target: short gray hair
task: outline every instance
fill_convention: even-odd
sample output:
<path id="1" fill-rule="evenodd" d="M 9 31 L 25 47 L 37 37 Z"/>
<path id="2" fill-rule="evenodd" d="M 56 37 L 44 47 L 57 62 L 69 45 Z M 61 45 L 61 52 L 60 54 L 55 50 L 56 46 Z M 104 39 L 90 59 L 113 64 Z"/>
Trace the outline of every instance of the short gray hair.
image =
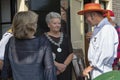
<path id="1" fill-rule="evenodd" d="M 61 21 L 61 15 L 59 13 L 55 12 L 49 12 L 46 16 L 46 23 L 48 24 L 49 23 L 51 19 L 55 18 L 59 18 Z"/>

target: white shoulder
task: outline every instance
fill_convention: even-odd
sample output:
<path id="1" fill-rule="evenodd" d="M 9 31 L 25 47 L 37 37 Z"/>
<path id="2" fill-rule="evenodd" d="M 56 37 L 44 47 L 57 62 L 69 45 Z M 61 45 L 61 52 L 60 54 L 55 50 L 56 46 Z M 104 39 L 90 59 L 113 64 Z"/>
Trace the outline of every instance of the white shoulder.
<path id="1" fill-rule="evenodd" d="M 13 34 L 8 32 L 7 32 L 3 34 L 2 38 L 6 37 L 10 37 L 14 35 Z"/>

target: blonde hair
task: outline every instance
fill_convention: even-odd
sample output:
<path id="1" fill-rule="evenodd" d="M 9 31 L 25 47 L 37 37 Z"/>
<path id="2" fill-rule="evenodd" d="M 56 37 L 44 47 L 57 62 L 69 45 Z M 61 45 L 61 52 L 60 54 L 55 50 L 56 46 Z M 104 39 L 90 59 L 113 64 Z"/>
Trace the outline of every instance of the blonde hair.
<path id="1" fill-rule="evenodd" d="M 37 26 L 38 15 L 34 12 L 32 11 L 24 11 L 20 12 L 16 13 L 16 14 L 13 19 L 12 28 L 13 35 L 17 38 L 22 39 L 29 38 L 35 34 Z"/>

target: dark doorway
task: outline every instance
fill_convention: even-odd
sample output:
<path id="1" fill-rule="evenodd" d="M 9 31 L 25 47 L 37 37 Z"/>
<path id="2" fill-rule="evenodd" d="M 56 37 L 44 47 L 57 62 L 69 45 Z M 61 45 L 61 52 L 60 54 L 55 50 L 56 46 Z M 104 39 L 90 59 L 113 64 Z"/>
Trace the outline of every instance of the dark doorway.
<path id="1" fill-rule="evenodd" d="M 16 4 L 17 4 L 16 0 L 0 0 L 0 39 L 1 39 L 3 34 L 9 29 L 7 28 L 10 28 L 14 14 L 16 13 Z"/>
<path id="2" fill-rule="evenodd" d="M 38 36 L 43 33 L 49 31 L 49 28 L 48 28 L 46 23 L 45 20 L 46 15 L 50 12 L 53 11 L 60 13 L 60 0 L 30 0 L 29 5 L 29 9 L 34 11 L 39 14 L 38 24 L 38 28 L 37 31 L 36 36 Z"/>

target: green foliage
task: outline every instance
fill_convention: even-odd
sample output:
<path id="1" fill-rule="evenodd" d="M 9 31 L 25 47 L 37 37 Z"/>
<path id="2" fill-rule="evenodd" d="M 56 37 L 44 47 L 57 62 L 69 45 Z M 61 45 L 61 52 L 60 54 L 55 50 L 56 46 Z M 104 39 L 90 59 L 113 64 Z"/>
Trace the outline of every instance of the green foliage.
<path id="1" fill-rule="evenodd" d="M 120 80 L 120 71 L 116 70 L 114 70 L 103 74 L 99 76 L 92 80 Z"/>

